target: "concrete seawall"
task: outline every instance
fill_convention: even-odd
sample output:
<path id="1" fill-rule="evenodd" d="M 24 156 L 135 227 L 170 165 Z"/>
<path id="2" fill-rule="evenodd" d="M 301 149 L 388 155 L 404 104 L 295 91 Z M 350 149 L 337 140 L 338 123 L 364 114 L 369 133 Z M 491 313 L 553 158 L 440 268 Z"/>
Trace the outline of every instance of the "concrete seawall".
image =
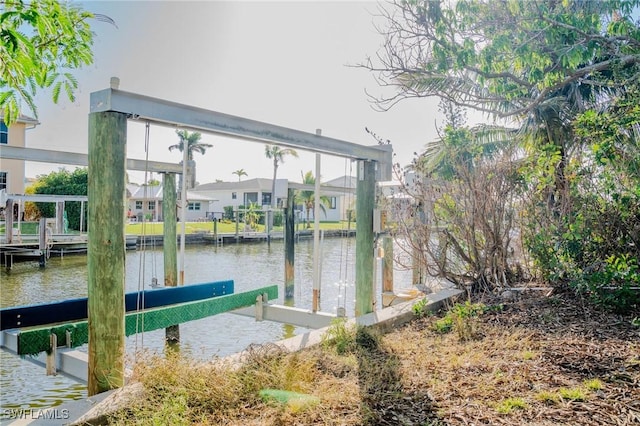
<path id="1" fill-rule="evenodd" d="M 185 244 L 189 245 L 206 244 L 219 244 L 250 243 L 263 242 L 267 240 L 267 234 L 263 232 L 242 232 L 237 235 L 233 233 L 222 233 L 214 234 L 210 232 L 198 232 L 185 235 Z M 164 235 L 147 235 L 145 236 L 138 236 L 137 243 L 137 248 L 146 247 L 163 246 Z M 350 237 L 355 237 L 356 233 L 354 229 L 350 230 L 324 230 L 324 238 Z M 296 231 L 296 240 L 310 239 L 313 238 L 313 230 Z M 282 240 L 284 237 L 282 231 L 278 231 L 271 234 L 271 240 Z M 180 236 L 177 236 L 177 241 L 180 242 Z"/>

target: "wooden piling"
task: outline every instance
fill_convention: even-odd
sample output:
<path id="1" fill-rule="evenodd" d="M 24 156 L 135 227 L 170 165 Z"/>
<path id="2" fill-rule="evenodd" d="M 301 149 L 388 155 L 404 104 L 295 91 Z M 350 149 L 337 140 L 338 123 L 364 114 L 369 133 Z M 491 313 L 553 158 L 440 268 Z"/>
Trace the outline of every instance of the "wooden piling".
<path id="1" fill-rule="evenodd" d="M 358 164 L 358 178 L 356 191 L 357 195 L 356 204 L 356 292 L 355 315 L 359 316 L 373 312 L 373 300 L 374 244 L 373 221 L 373 212 L 375 204 L 375 162 L 360 160 Z"/>
<path id="2" fill-rule="evenodd" d="M 125 280 L 125 179 L 127 114 L 112 112 L 89 113 L 88 180 L 88 208 L 90 228 L 88 234 L 88 333 L 89 338 L 88 357 L 88 397 L 124 385 L 125 326 L 124 284 Z"/>
<path id="3" fill-rule="evenodd" d="M 382 265 L 382 292 L 394 292 L 393 273 L 393 238 L 387 234 L 383 238 L 383 247 L 384 255 Z"/>
<path id="4" fill-rule="evenodd" d="M 287 202 L 284 214 L 285 224 L 285 299 L 293 299 L 294 295 L 295 265 L 295 204 L 294 200 L 295 194 L 295 189 L 288 189 Z"/>
<path id="5" fill-rule="evenodd" d="M 178 273 L 177 256 L 177 213 L 176 208 L 177 202 L 176 177 L 174 173 L 165 173 L 163 177 L 163 195 L 162 214 L 164 222 L 163 249 L 164 277 L 164 285 L 170 287 L 176 287 L 178 281 L 177 277 Z M 180 340 L 179 324 L 165 328 L 165 335 L 166 343 L 170 346 L 178 344 Z"/>
<path id="6" fill-rule="evenodd" d="M 13 243 L 13 228 L 14 218 L 13 214 L 14 210 L 14 199 L 7 199 L 6 203 L 5 214 L 5 241 L 9 244 Z"/>
<path id="7" fill-rule="evenodd" d="M 40 268 L 44 268 L 46 265 L 47 243 L 46 238 L 46 218 L 39 218 L 39 249 L 40 253 L 39 258 L 39 264 Z"/>
<path id="8" fill-rule="evenodd" d="M 412 263 L 412 285 L 421 285 L 425 283 L 426 278 L 426 274 L 424 254 L 424 245 L 428 243 L 418 234 L 417 237 L 413 244 Z M 421 202 L 416 209 L 416 215 L 419 222 L 420 226 L 426 226 L 426 216 L 423 204 Z"/>
<path id="9" fill-rule="evenodd" d="M 55 219 L 55 227 L 54 232 L 58 234 L 64 233 L 64 217 L 65 201 L 57 201 L 55 211 L 56 216 Z"/>

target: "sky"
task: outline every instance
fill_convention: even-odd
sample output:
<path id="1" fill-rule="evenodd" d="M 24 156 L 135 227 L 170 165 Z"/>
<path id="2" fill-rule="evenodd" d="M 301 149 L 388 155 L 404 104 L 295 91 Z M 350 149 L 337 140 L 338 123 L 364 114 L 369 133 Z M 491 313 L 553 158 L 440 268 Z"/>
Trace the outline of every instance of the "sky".
<path id="1" fill-rule="evenodd" d="M 377 141 L 364 131 L 366 127 L 393 144 L 396 162 L 406 166 L 427 142 L 436 138 L 436 124 L 442 123 L 435 98 L 407 100 L 384 112 L 377 111 L 367 93 L 381 95 L 390 92 L 378 85 L 371 71 L 355 67 L 380 50 L 384 41 L 374 24 L 383 25 L 376 2 L 291 1 L 287 2 L 153 1 L 87 1 L 80 4 L 87 10 L 109 16 L 118 26 L 93 20 L 95 63 L 74 73 L 79 83 L 76 102 L 63 100 L 54 105 L 49 91 L 41 92 L 36 99 L 40 125 L 27 133 L 27 147 L 87 153 L 89 101 L 90 93 L 108 88 L 111 76 L 119 77 L 122 90 L 313 133 L 320 128 L 323 135 L 363 145 L 375 145 Z M 203 134 L 202 142 L 214 145 L 203 155 L 195 154 L 198 182 L 237 181 L 234 171 L 243 169 L 249 174 L 242 179 L 272 178 L 272 162 L 265 157 L 264 144 Z M 145 153 L 144 124 L 129 121 L 127 137 L 127 158 L 178 163 L 182 157 L 179 151 L 169 151 L 168 147 L 179 142 L 174 129 L 151 125 L 149 151 Z M 299 158 L 287 157 L 278 170 L 278 177 L 300 182 L 302 173 L 311 170 L 315 173 L 315 154 L 298 149 Z M 356 175 L 356 165 L 339 157 L 322 155 L 321 182 L 345 175 Z M 65 167 L 72 171 L 76 166 L 27 162 L 26 177 L 34 177 Z M 144 184 L 145 172 L 129 171 L 129 181 Z"/>

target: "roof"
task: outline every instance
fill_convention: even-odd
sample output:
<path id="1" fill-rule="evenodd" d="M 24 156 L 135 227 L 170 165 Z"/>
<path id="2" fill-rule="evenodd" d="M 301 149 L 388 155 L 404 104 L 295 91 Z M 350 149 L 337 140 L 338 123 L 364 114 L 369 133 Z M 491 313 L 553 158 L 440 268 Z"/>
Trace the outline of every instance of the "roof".
<path id="1" fill-rule="evenodd" d="M 139 186 L 131 184 L 127 185 L 127 189 L 131 194 L 129 198 L 134 199 L 159 200 L 163 200 L 163 185 L 143 185 Z M 191 191 L 187 191 L 187 200 L 214 201 L 218 201 L 217 199 L 210 197 L 204 196 L 196 192 Z"/>
<path id="2" fill-rule="evenodd" d="M 36 119 L 26 115 L 22 114 L 20 114 L 16 121 L 16 122 L 20 123 L 37 125 L 41 123 Z M 2 120 L 4 116 L 1 112 L 0 115 L 0 120 Z"/>
<path id="3" fill-rule="evenodd" d="M 352 188 L 356 188 L 357 184 L 357 178 L 354 176 L 349 176 L 345 175 L 322 183 L 322 185 L 340 187 Z"/>
<path id="4" fill-rule="evenodd" d="M 272 187 L 272 179 L 260 178 L 255 178 L 237 182 L 217 182 L 202 184 L 197 186 L 192 190 L 197 191 L 227 190 L 250 190 L 271 191 Z"/>

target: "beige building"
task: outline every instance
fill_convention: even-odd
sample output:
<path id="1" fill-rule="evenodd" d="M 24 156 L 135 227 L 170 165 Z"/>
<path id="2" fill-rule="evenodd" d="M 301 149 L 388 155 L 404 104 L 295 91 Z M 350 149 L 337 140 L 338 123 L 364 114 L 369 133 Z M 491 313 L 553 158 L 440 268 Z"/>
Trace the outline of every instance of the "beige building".
<path id="1" fill-rule="evenodd" d="M 0 159 L 0 191 L 4 189 L 7 194 L 23 194 L 25 187 L 25 160 Z M 39 123 L 36 119 L 21 115 L 15 124 L 7 127 L 0 116 L 0 152 L 5 145 L 21 147 L 25 147 L 26 135 L 26 130 L 33 128 Z"/>

